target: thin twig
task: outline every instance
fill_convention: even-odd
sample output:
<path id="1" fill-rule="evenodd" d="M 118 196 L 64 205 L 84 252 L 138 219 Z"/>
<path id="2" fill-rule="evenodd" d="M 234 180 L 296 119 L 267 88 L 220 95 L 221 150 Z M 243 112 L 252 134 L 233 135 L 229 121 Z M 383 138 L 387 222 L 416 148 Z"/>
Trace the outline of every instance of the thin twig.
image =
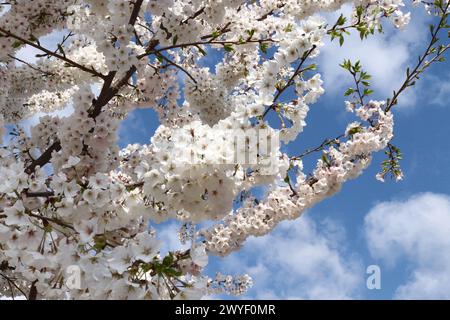
<path id="1" fill-rule="evenodd" d="M 0 27 L 0 32 L 8 36 L 33 47 L 49 55 L 54 57 L 67 63 L 71 66 L 79 69 L 83 71 L 91 74 L 95 76 L 103 79 L 105 76 L 95 70 L 82 65 L 72 60 L 71 60 L 64 56 L 54 52 L 35 43 L 29 40 L 25 39 L 24 38 L 14 34 Z"/>
<path id="2" fill-rule="evenodd" d="M 183 72 L 196 84 L 197 84 L 197 81 L 186 69 L 172 61 L 163 55 L 162 54 L 158 54 L 158 58 L 159 57 L 171 65 L 179 69 Z"/>
<path id="3" fill-rule="evenodd" d="M 28 298 L 26 293 L 15 283 L 15 281 L 10 278 L 2 273 L 0 273 L 0 276 L 4 278 L 6 280 L 7 280 L 10 285 L 12 284 L 18 291 L 22 293 L 25 298 Z"/>
<path id="4" fill-rule="evenodd" d="M 307 59 L 312 53 L 316 48 L 315 44 L 311 49 L 306 52 L 302 58 L 298 66 L 293 74 L 289 80 L 283 88 L 279 89 L 273 101 L 274 101 L 273 104 L 266 109 L 261 118 L 265 118 L 269 111 L 275 107 L 278 100 L 285 91 L 288 88 L 293 84 L 295 79 L 298 75 L 304 71 L 302 68 Z"/>
<path id="5" fill-rule="evenodd" d="M 43 73 L 45 75 L 49 76 L 53 76 L 54 74 L 40 69 L 25 61 L 10 54 L 8 54 L 8 57 L 24 64 L 30 68 L 36 71 Z"/>
<path id="6" fill-rule="evenodd" d="M 389 102 L 386 108 L 385 107 L 385 112 L 389 112 L 393 106 L 397 104 L 399 95 L 407 88 L 410 86 L 411 80 L 416 79 L 423 70 L 420 69 L 425 60 L 430 54 L 432 50 L 433 45 L 437 42 L 437 36 L 439 32 L 442 28 L 445 20 L 446 22 L 447 15 L 446 13 L 450 5 L 450 0 L 445 7 L 446 8 L 441 8 L 443 13 L 439 22 L 436 27 L 432 33 L 432 36 L 424 54 L 420 56 L 417 64 L 412 72 L 407 71 L 407 77 L 398 91 L 394 91 L 394 96 Z M 443 48 L 443 50 L 439 50 L 437 54 L 427 65 L 428 66 L 432 63 L 445 52 L 449 49 L 450 45 L 448 45 Z"/>

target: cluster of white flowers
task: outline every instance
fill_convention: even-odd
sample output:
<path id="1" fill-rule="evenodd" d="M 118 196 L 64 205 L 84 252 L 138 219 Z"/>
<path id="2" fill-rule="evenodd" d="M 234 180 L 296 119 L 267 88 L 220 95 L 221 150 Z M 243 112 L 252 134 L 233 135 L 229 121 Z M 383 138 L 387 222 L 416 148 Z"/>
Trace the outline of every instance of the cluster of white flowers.
<path id="1" fill-rule="evenodd" d="M 179 43 L 187 43 L 197 41 L 202 34 L 205 35 L 214 31 L 215 27 L 225 22 L 227 10 L 234 10 L 244 2 L 241 0 L 217 0 L 219 1 L 207 0 L 179 1 L 169 0 L 160 1 L 158 0 L 150 0 L 147 8 L 154 18 L 152 24 L 155 30 L 159 30 L 156 35 L 159 41 L 164 45 L 168 45 L 172 43 L 172 38 L 175 37 Z"/>
<path id="2" fill-rule="evenodd" d="M 117 138 L 118 120 L 114 118 L 112 114 L 106 111 L 102 113 L 94 119 L 91 115 L 93 105 L 94 95 L 89 88 L 83 88 L 74 95 L 74 110 L 73 114 L 63 120 L 58 131 L 57 137 L 61 143 L 62 149 L 61 154 L 55 155 L 52 160 L 53 166 L 58 170 L 64 167 L 71 156 L 76 157 L 80 157 L 81 160 L 74 166 L 74 170 L 79 174 L 85 175 L 89 176 L 98 172 L 107 172 L 113 168 L 118 161 L 118 155 L 119 149 L 117 145 Z"/>
<path id="3" fill-rule="evenodd" d="M 109 71 L 114 71 L 124 74 L 130 67 L 134 66 L 138 69 L 143 69 L 146 65 L 145 61 L 140 60 L 136 57 L 141 54 L 145 53 L 145 49 L 131 40 L 135 37 L 135 28 L 127 23 L 133 6 L 131 1 L 110 1 L 87 1 L 91 6 L 86 6 L 82 3 L 69 7 L 70 16 L 68 18 L 67 27 L 71 30 L 90 37 L 94 40 L 97 45 L 97 50 L 102 53 Z"/>
<path id="4" fill-rule="evenodd" d="M 0 86 L 0 112 L 4 115 L 6 120 L 10 122 L 18 121 L 30 116 L 38 112 L 52 112 L 62 108 L 69 102 L 75 92 L 78 91 L 78 86 L 94 83 L 95 79 L 90 75 L 76 68 L 69 66 L 66 62 L 59 60 L 38 59 L 33 68 L 30 66 L 21 64 L 20 66 L 14 68 L 12 64 L 2 67 L 0 64 L 0 83 L 5 85 Z M 97 70 L 99 72 L 105 72 L 106 68 L 104 58 L 98 55 L 94 45 L 87 41 L 80 39 L 74 39 L 64 52 L 67 58 L 77 62 L 89 69 Z"/>
<path id="5" fill-rule="evenodd" d="M 297 182 L 293 190 L 288 187 L 279 186 L 270 191 L 264 201 L 256 204 L 250 199 L 235 213 L 227 216 L 222 223 L 200 231 L 200 235 L 204 237 L 209 252 L 224 256 L 240 248 L 245 240 L 250 236 L 261 236 L 267 234 L 281 221 L 296 219 L 307 209 L 324 199 L 339 191 L 345 181 L 356 178 L 370 163 L 372 153 L 384 149 L 393 137 L 393 117 L 391 113 L 384 113 L 382 102 L 371 101 L 370 103 L 357 109 L 358 116 L 363 120 L 370 119 L 375 122 L 373 126 L 366 128 L 361 127 L 356 133 L 352 134 L 346 142 L 340 143 L 338 148 L 330 147 L 323 158 L 318 160 L 317 167 L 308 179 L 300 170 L 297 174 Z M 355 124 L 350 124 L 352 129 Z"/>
<path id="6" fill-rule="evenodd" d="M 161 112 L 160 117 L 161 120 L 168 118 L 173 118 L 166 113 L 170 113 L 170 108 L 161 108 L 164 104 L 159 104 L 162 98 L 167 102 L 165 106 L 171 105 L 172 106 L 177 106 L 177 102 L 179 95 L 178 85 L 176 72 L 172 70 L 168 70 L 165 72 L 158 73 L 153 67 L 147 66 L 139 75 L 137 81 L 137 90 L 130 93 L 131 104 L 130 107 L 134 108 L 138 107 L 147 108 L 151 107 Z"/>
<path id="7" fill-rule="evenodd" d="M 54 1 L 38 0 L 32 1 L 22 0 L 8 1 L 10 5 L 9 10 L 0 17 L 0 28 L 17 34 L 21 37 L 27 40 L 33 37 L 38 38 L 64 26 L 67 14 L 67 8 L 73 2 L 69 0 Z M 0 37 L 0 61 L 7 61 L 11 60 L 9 55 L 15 52 L 19 48 L 25 44 L 9 37 Z"/>
<path id="8" fill-rule="evenodd" d="M 188 105 L 186 107 L 190 109 L 191 113 L 198 115 L 203 122 L 212 126 L 220 120 L 227 118 L 232 113 L 232 105 L 229 99 L 227 89 L 223 86 L 220 78 L 210 74 L 208 68 L 203 68 L 192 73 L 197 82 L 198 83 L 188 82 L 185 89 L 186 99 Z"/>
<path id="9" fill-rule="evenodd" d="M 247 275 L 243 275 L 235 277 L 228 275 L 224 275 L 220 273 L 217 273 L 215 278 L 211 282 L 209 288 L 209 293 L 212 294 L 225 292 L 231 295 L 241 295 L 245 293 L 253 284 L 253 280 Z"/>
<path id="10" fill-rule="evenodd" d="M 60 118 L 56 117 L 45 116 L 40 118 L 40 122 L 35 126 L 31 128 L 32 145 L 42 150 L 44 150 L 48 147 L 55 142 L 57 135 L 58 130 L 61 124 Z"/>
<path id="11" fill-rule="evenodd" d="M 118 0 L 38 1 L 11 0 L 0 18 L 0 139 L 5 133 L 5 124 L 16 124 L 0 154 L 0 297 L 35 292 L 35 298 L 56 299 L 183 299 L 218 293 L 242 294 L 253 284 L 248 275 L 207 277 L 204 272 L 210 254 L 226 255 L 238 249 L 248 237 L 266 235 L 281 221 L 299 217 L 304 210 L 338 191 L 344 182 L 359 175 L 370 164 L 371 154 L 384 148 L 393 137 L 393 118 L 390 112 L 383 112 L 383 103 L 374 101 L 362 106 L 348 103 L 348 109 L 355 112 L 361 123 L 351 123 L 346 130 L 346 140 L 327 148 L 310 177 L 304 174 L 301 161 L 288 158 L 278 140 L 286 144 L 297 138 L 305 126 L 308 110 L 324 92 L 322 79 L 309 61 L 320 54 L 330 22 L 317 16 L 318 12 L 338 10 L 345 3 L 354 3 L 353 18 L 369 27 L 378 26 L 383 17 L 390 17 L 400 28 L 409 21 L 409 14 L 401 12 L 403 2 L 399 0 L 267 0 L 255 1 L 233 0 Z M 147 145 L 128 145 L 121 151 L 117 143 L 120 121 L 136 108 L 152 108 L 159 114 L 160 125 Z M 173 218 L 185 225 L 180 232 L 180 241 L 190 244 L 190 249 L 161 254 L 162 243 L 152 225 Z M 18 125 L 19 121 L 38 112 L 48 113 L 64 107 L 73 104 L 73 112 L 65 117 L 43 115 L 29 133 Z M 15 52 L 24 45 L 23 39 L 44 53 L 35 63 L 14 61 Z M 54 48 L 44 49 L 37 39 L 61 28 L 67 36 Z M 263 200 L 239 198 L 257 186 L 269 190 Z M 215 220 L 216 225 L 196 232 L 195 223 Z M 270 112 L 281 121 L 277 126 L 267 119 Z M 215 53 L 215 68 L 203 57 Z M 99 92 L 93 92 L 94 84 L 101 84 Z M 296 181 L 289 179 L 296 167 Z"/>
<path id="12" fill-rule="evenodd" d="M 264 154 L 261 149 L 258 163 L 249 159 L 254 153 L 256 161 L 257 139 L 262 138 L 255 135 L 258 131 L 249 124 L 244 124 L 236 120 L 227 119 L 220 122 L 212 128 L 198 120 L 175 130 L 162 126 L 157 131 L 152 139 L 151 149 L 141 157 L 140 162 L 134 171 L 143 172 L 144 194 L 154 202 L 159 204 L 159 215 L 161 219 L 178 217 L 183 220 L 198 222 L 206 219 L 216 220 L 231 212 L 233 201 L 239 191 L 253 187 L 278 177 L 284 177 L 289 166 L 289 160 L 281 154 L 278 148 Z M 274 129 L 259 132 L 266 138 L 275 137 Z M 245 137 L 253 140 L 254 144 L 246 144 Z M 242 155 L 242 159 L 236 158 Z"/>

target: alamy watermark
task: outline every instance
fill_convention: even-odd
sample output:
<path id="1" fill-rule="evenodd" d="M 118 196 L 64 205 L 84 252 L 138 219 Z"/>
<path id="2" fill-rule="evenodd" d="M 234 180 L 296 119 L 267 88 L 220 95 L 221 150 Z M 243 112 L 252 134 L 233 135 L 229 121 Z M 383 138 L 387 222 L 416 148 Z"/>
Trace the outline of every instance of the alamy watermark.
<path id="1" fill-rule="evenodd" d="M 81 269 L 79 266 L 75 265 L 70 265 L 72 266 L 67 267 L 65 271 L 65 284 L 68 289 L 73 290 L 80 290 L 82 287 L 82 278 L 81 280 L 82 274 Z"/>
<path id="2" fill-rule="evenodd" d="M 193 152 L 192 148 L 175 148 L 175 153 L 173 157 L 187 159 L 188 163 L 192 165 L 208 163 L 209 165 L 220 166 L 232 166 L 239 165 L 250 169 L 257 168 L 260 175 L 272 175 L 277 173 L 280 153 L 280 139 L 279 132 L 266 128 L 262 128 L 237 129 L 229 130 L 212 128 L 201 138 L 201 142 L 208 147 L 211 143 L 219 144 L 223 153 L 211 153 Z M 187 141 L 181 132 L 172 137 L 173 141 Z"/>
<path id="3" fill-rule="evenodd" d="M 366 270 L 366 272 L 369 276 L 367 278 L 366 283 L 367 289 L 372 290 L 380 290 L 381 288 L 381 268 L 377 265 L 369 265 Z"/>

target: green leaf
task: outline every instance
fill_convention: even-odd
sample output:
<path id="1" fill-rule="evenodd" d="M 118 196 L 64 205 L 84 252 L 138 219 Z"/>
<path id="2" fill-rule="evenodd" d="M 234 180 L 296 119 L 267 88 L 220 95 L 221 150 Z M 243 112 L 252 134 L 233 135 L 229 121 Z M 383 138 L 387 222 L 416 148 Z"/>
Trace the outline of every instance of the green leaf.
<path id="1" fill-rule="evenodd" d="M 174 259 L 172 255 L 173 254 L 170 254 L 164 258 L 163 261 L 163 266 L 168 267 L 170 267 L 173 263 Z"/>
<path id="2" fill-rule="evenodd" d="M 266 43 L 261 43 L 260 46 L 260 50 L 265 54 L 269 53 L 268 52 L 267 50 L 268 48 L 268 44 Z"/>
<path id="3" fill-rule="evenodd" d="M 362 127 L 358 126 L 359 127 L 355 127 L 349 130 L 348 134 L 351 135 L 353 135 L 357 133 L 362 132 L 363 128 L 362 130 Z"/>
<path id="4" fill-rule="evenodd" d="M 203 56 L 207 56 L 207 52 L 199 46 L 197 46 L 197 48 Z"/>
<path id="5" fill-rule="evenodd" d="M 164 272 L 167 276 L 172 277 L 180 277 L 182 274 L 182 272 L 171 268 L 169 269 L 164 270 Z"/>
<path id="6" fill-rule="evenodd" d="M 219 31 L 215 31 L 211 34 L 212 38 L 213 39 L 214 39 L 220 36 L 221 33 Z"/>
<path id="7" fill-rule="evenodd" d="M 356 8 L 356 12 L 358 17 L 361 17 L 364 12 L 364 7 L 361 5 Z"/>
<path id="8" fill-rule="evenodd" d="M 58 51 L 64 56 L 65 56 L 65 52 L 63 46 L 60 44 L 58 44 L 57 47 L 58 47 Z"/>
<path id="9" fill-rule="evenodd" d="M 249 36 L 249 38 L 250 40 L 253 36 L 255 32 L 255 31 L 253 28 L 252 30 L 248 30 L 246 31 Z"/>
<path id="10" fill-rule="evenodd" d="M 365 95 L 363 96 L 367 96 L 370 95 L 374 93 L 374 90 L 370 89 L 365 89 L 363 93 Z"/>
<path id="11" fill-rule="evenodd" d="M 172 40 L 172 44 L 175 45 L 177 44 L 178 39 L 178 35 L 175 35 Z"/>
<path id="12" fill-rule="evenodd" d="M 31 34 L 29 39 L 30 41 L 39 43 L 39 40 L 32 34 Z"/>
<path id="13" fill-rule="evenodd" d="M 324 163 L 328 166 L 331 166 L 331 163 L 327 155 L 324 153 L 321 158 Z"/>
<path id="14" fill-rule="evenodd" d="M 15 41 L 12 45 L 12 48 L 16 49 L 17 48 L 18 48 L 23 45 L 23 42 L 19 41 Z"/>
<path id="15" fill-rule="evenodd" d="M 223 46 L 225 51 L 227 52 L 231 52 L 235 50 L 234 49 L 231 44 L 226 44 Z"/>
<path id="16" fill-rule="evenodd" d="M 293 26 L 290 22 L 284 30 L 286 32 L 291 32 L 293 30 Z"/>
<path id="17" fill-rule="evenodd" d="M 349 88 L 349 90 L 348 88 L 344 94 L 345 96 L 349 96 L 355 92 L 356 90 L 352 88 Z"/>
<path id="18" fill-rule="evenodd" d="M 352 66 L 351 61 L 349 60 L 343 60 L 345 61 L 341 64 L 340 65 L 342 68 L 348 70 L 349 72 Z"/>
<path id="19" fill-rule="evenodd" d="M 353 70 L 356 72 L 360 72 L 361 70 L 361 64 L 359 60 L 358 60 L 353 67 Z"/>
<path id="20" fill-rule="evenodd" d="M 345 15 L 341 14 L 336 23 L 336 25 L 340 26 L 345 24 L 345 23 L 347 20 L 347 18 L 343 16 Z"/>

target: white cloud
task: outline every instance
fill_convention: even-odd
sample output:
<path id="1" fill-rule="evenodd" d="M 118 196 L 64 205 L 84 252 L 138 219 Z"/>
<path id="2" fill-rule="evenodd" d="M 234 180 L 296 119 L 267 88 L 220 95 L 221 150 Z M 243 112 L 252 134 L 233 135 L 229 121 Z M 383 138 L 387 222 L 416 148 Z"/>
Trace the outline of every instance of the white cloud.
<path id="1" fill-rule="evenodd" d="M 346 36 L 344 46 L 340 47 L 337 40 L 327 44 L 322 50 L 319 60 L 323 74 L 326 89 L 332 93 L 344 92 L 345 88 L 352 85 L 352 80 L 345 70 L 338 68 L 345 58 L 354 61 L 360 60 L 365 70 L 373 76 L 372 85 L 378 96 L 386 98 L 392 95 L 392 90 L 397 89 L 405 79 L 406 68 L 410 63 L 415 62 L 419 51 L 425 44 L 424 40 L 427 36 L 427 16 L 417 8 L 412 21 L 405 30 L 401 31 L 388 27 L 385 34 L 376 34 L 361 42 L 357 30 L 352 30 L 351 35 Z M 399 107 L 413 106 L 416 101 L 416 96 L 413 90 L 409 90 L 399 100 Z M 339 14 L 329 16 L 329 21 L 334 21 Z M 348 14 L 349 6 L 344 6 L 343 12 Z"/>
<path id="2" fill-rule="evenodd" d="M 175 222 L 165 223 L 161 225 L 152 225 L 156 230 L 156 235 L 157 239 L 162 240 L 163 246 L 161 249 L 162 254 L 165 255 L 168 251 L 185 250 L 189 248 L 189 243 L 183 245 L 180 241 L 178 236 L 178 232 L 181 226 L 180 224 Z"/>
<path id="3" fill-rule="evenodd" d="M 427 86 L 422 90 L 427 90 L 429 94 L 428 96 L 430 99 L 431 104 L 442 107 L 445 107 L 449 105 L 449 100 L 448 98 L 450 94 L 450 76 L 441 76 L 441 77 L 433 75 L 428 75 L 425 79 L 427 82 Z"/>
<path id="4" fill-rule="evenodd" d="M 450 299 L 450 197 L 431 193 L 415 195 L 406 201 L 398 201 L 386 202 L 376 205 L 365 218 L 365 232 L 369 248 L 374 257 L 386 261 L 388 265 L 396 265 L 402 258 L 408 261 L 408 270 L 411 270 L 408 281 L 397 288 L 394 298 L 405 299 Z"/>
<path id="5" fill-rule="evenodd" d="M 61 42 L 64 36 L 68 32 L 64 31 L 54 31 L 47 35 L 40 38 L 39 41 L 42 46 L 50 50 L 56 50 L 58 42 Z M 36 57 L 37 54 L 42 54 L 43 52 L 33 47 L 27 45 L 22 48 L 16 53 L 16 57 L 29 63 L 35 63 L 39 58 Z M 19 66 L 22 63 L 18 63 Z"/>
<path id="6" fill-rule="evenodd" d="M 245 245 L 242 251 L 225 259 L 222 266 L 231 274 L 245 272 L 252 276 L 255 285 L 248 294 L 250 298 L 263 299 L 348 299 L 356 297 L 358 290 L 363 287 L 364 270 L 359 262 L 344 251 L 344 247 L 345 230 L 338 224 L 330 220 L 319 224 L 307 217 L 303 217 L 299 220 L 282 223 L 272 234 L 262 238 L 252 238 Z"/>

